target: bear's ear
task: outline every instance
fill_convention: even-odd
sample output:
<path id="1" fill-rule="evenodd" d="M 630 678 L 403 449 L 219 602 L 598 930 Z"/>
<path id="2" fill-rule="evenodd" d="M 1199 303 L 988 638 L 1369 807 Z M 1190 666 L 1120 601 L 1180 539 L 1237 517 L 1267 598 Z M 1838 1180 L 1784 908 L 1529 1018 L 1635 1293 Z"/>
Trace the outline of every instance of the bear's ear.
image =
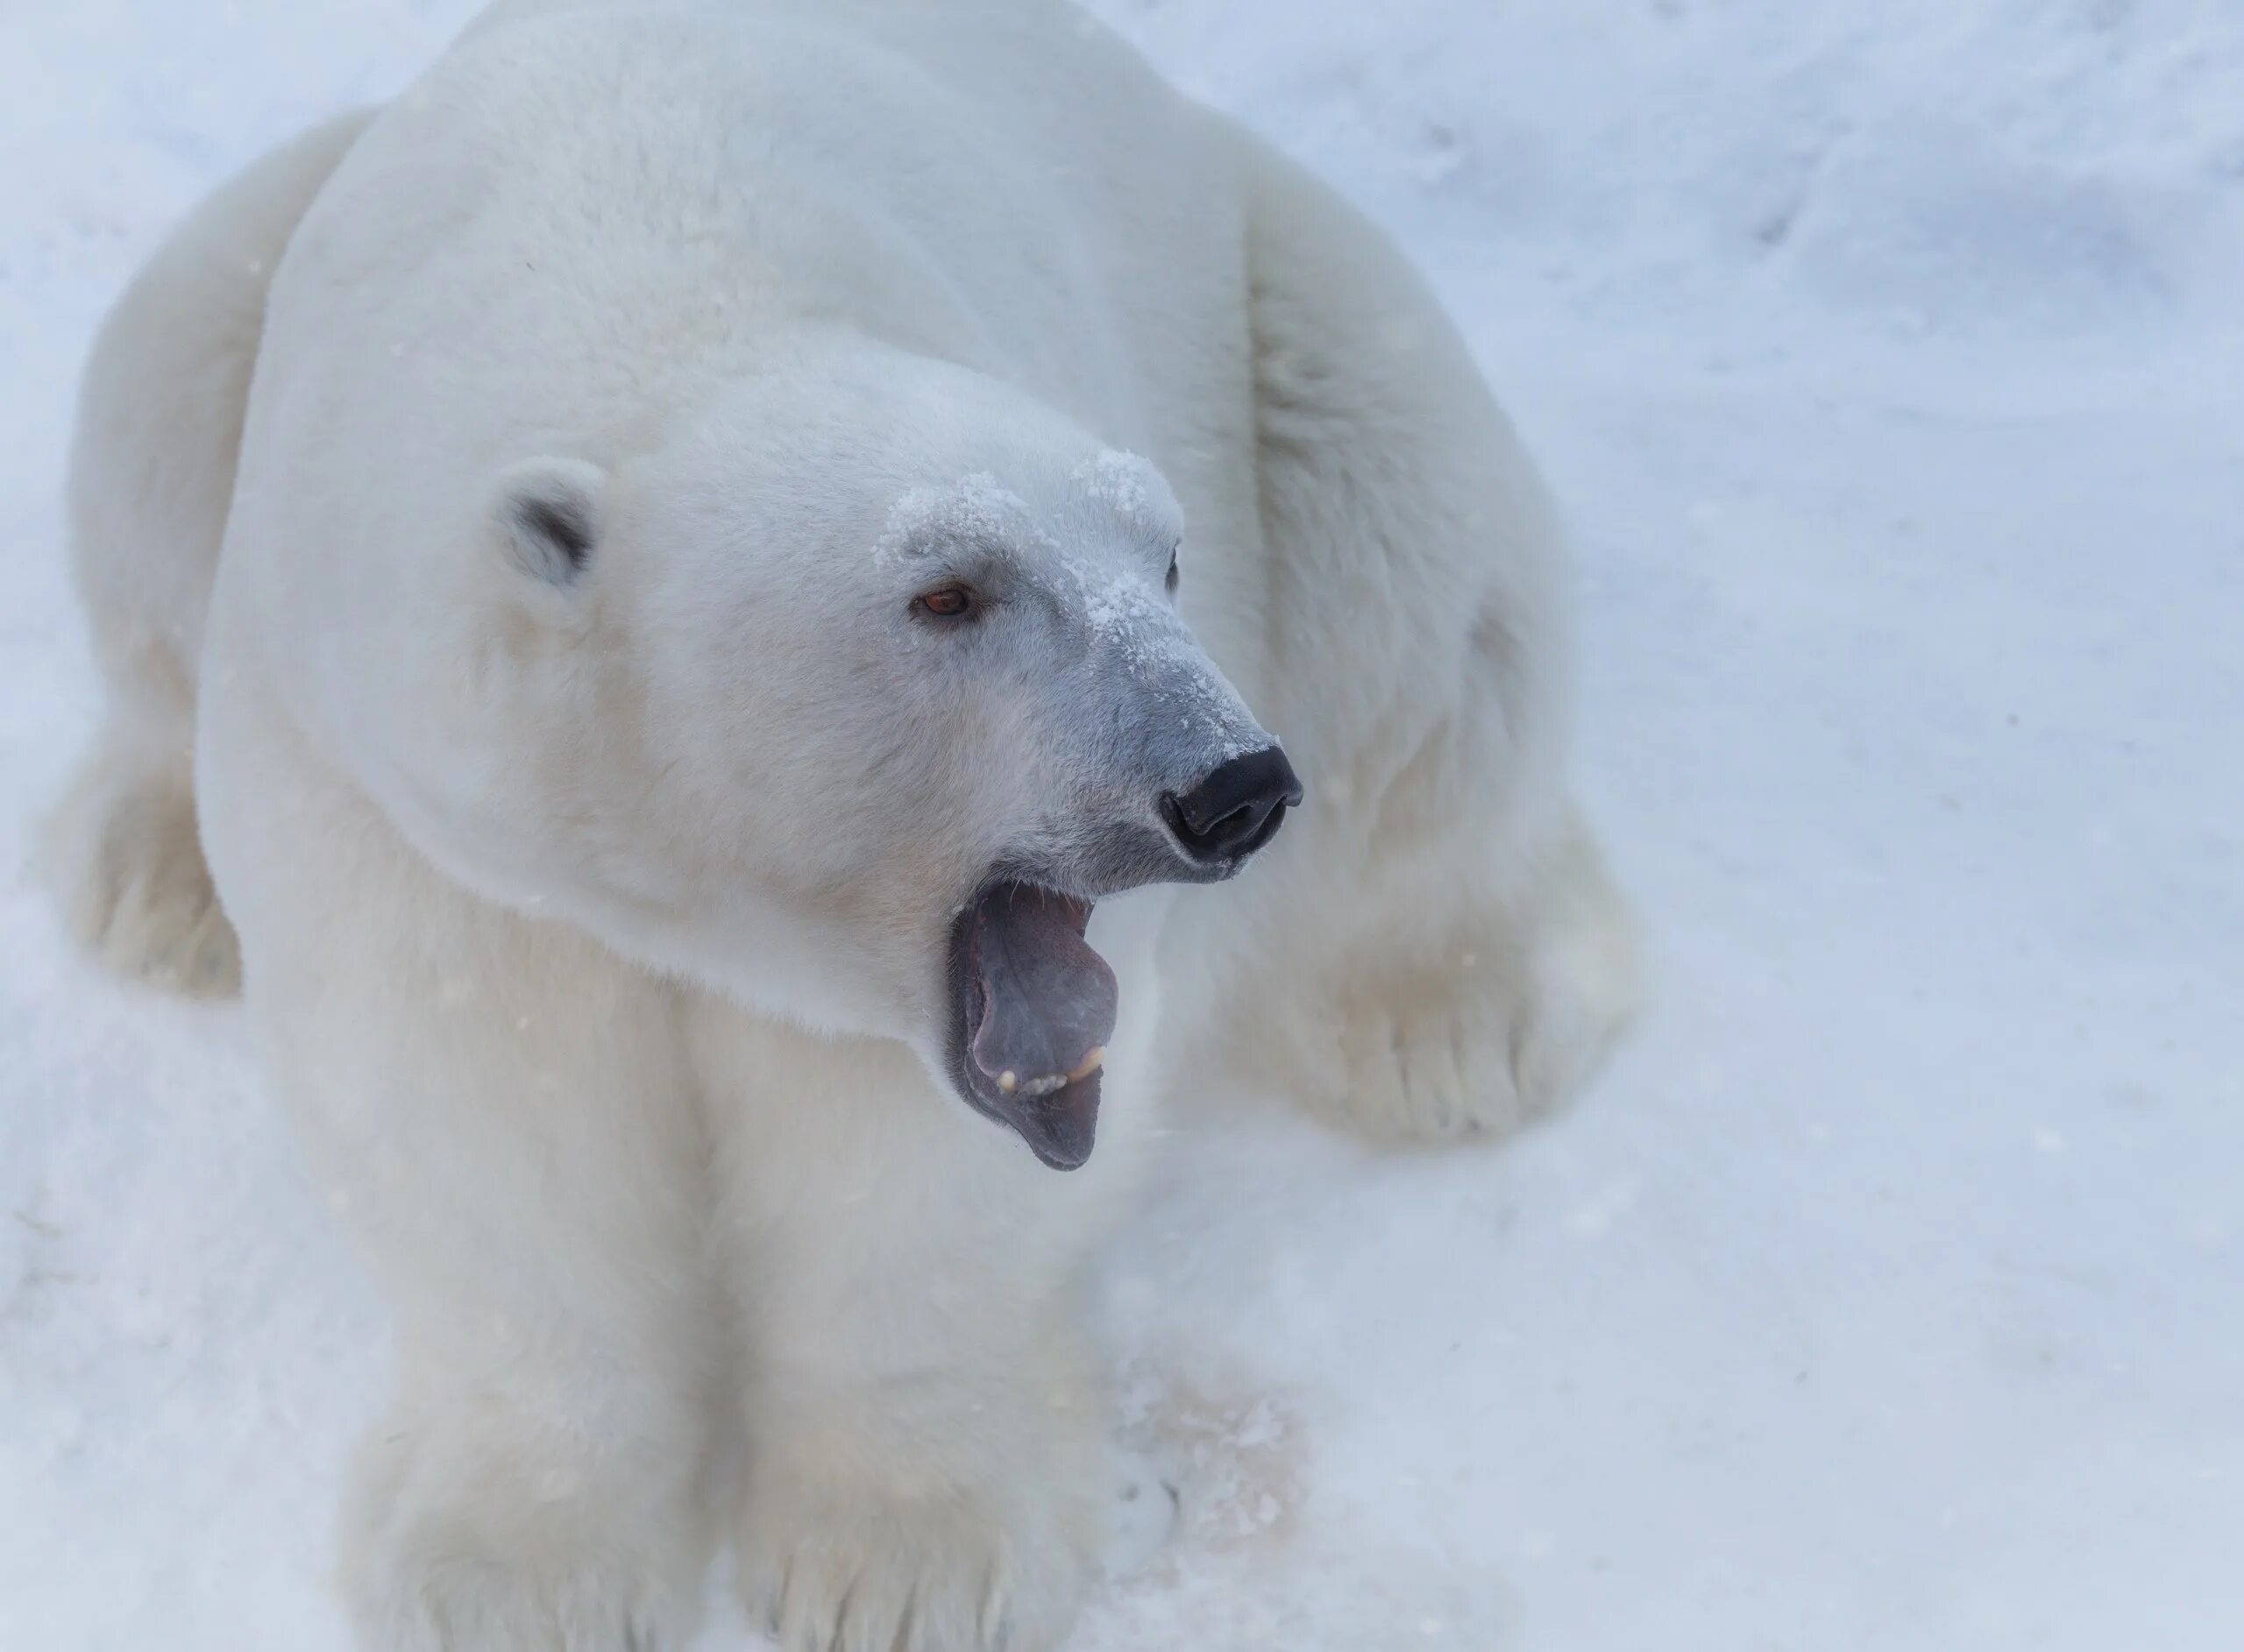
<path id="1" fill-rule="evenodd" d="M 500 477 L 492 504 L 493 527 L 507 558 L 520 571 L 551 586 L 565 588 L 577 584 L 597 554 L 600 534 L 600 506 L 607 482 L 606 471 L 585 460 L 541 457 L 512 466 Z"/>

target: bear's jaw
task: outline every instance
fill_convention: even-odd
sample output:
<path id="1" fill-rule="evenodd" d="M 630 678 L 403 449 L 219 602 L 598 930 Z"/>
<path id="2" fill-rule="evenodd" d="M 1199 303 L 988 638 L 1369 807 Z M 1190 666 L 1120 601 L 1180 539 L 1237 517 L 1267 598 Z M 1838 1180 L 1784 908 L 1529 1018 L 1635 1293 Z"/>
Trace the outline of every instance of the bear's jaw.
<path id="1" fill-rule="evenodd" d="M 952 1014 L 948 1054 L 953 1080 L 967 1103 L 1019 1134 L 1043 1164 L 1072 1171 L 1085 1163 L 1094 1147 L 1103 1060 L 1117 1017 L 1119 994 L 1112 970 L 1083 939 L 1093 904 L 1087 900 L 1010 877 L 987 883 L 962 911 L 953 930 L 950 962 Z"/>

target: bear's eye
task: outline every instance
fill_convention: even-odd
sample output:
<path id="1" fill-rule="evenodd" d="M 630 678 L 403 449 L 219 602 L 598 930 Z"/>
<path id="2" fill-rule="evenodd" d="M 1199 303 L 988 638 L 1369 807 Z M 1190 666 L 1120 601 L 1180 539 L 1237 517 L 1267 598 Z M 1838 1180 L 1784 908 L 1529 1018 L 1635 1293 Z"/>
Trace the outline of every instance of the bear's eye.
<path id="1" fill-rule="evenodd" d="M 925 592 L 914 599 L 914 607 L 931 617 L 952 620 L 967 617 L 975 610 L 974 593 L 965 585 L 950 585 Z"/>
<path id="2" fill-rule="evenodd" d="M 1165 578 L 1165 588 L 1172 594 L 1177 590 L 1180 579 L 1178 550 L 1173 548 Z"/>

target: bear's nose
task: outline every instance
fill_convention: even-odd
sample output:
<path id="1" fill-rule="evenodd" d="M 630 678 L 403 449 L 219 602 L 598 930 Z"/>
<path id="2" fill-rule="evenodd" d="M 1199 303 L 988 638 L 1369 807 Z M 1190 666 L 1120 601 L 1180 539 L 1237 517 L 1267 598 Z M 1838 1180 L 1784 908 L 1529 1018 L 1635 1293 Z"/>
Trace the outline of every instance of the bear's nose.
<path id="1" fill-rule="evenodd" d="M 1203 863 L 1242 860 L 1268 843 L 1282 824 L 1286 809 L 1301 803 L 1304 791 L 1282 749 L 1275 746 L 1230 759 L 1218 767 L 1185 794 L 1165 793 L 1160 801 L 1163 816 L 1180 844 L 1194 861 Z"/>

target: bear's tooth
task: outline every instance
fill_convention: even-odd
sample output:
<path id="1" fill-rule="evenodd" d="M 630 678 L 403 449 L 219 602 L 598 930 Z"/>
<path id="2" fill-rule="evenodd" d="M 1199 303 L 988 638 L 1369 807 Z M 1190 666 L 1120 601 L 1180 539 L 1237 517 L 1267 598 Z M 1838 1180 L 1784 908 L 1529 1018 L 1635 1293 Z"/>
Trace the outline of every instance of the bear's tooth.
<path id="1" fill-rule="evenodd" d="M 1081 1064 L 1067 1074 L 1068 1081 L 1079 1081 L 1102 1068 L 1107 1052 L 1103 1046 L 1094 1046 L 1085 1055 Z"/>
<path id="2" fill-rule="evenodd" d="M 1019 1084 L 1018 1075 L 1012 1070 L 1006 1070 L 998 1074 L 998 1086 L 1002 1093 L 1010 1095 L 1015 1092 Z"/>

